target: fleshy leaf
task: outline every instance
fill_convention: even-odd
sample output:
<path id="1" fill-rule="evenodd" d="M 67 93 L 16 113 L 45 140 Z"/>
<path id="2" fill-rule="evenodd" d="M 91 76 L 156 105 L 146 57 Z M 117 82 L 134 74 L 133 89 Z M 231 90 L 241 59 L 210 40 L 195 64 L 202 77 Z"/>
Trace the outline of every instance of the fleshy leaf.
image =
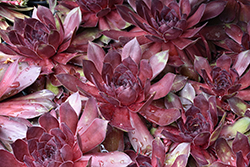
<path id="1" fill-rule="evenodd" d="M 215 149 L 218 156 L 221 161 L 229 165 L 234 165 L 235 167 L 236 163 L 236 157 L 226 140 L 224 138 L 220 138 L 218 139 L 217 140 L 215 145 Z"/>
<path id="2" fill-rule="evenodd" d="M 128 132 L 129 139 L 134 149 L 135 150 L 139 151 L 143 153 L 151 152 L 152 150 L 152 144 L 153 138 L 152 136 L 145 125 L 141 119 L 138 115 L 137 113 L 131 113 L 131 118 L 130 116 L 131 123 L 134 129 L 133 131 Z"/>
<path id="3" fill-rule="evenodd" d="M 149 60 L 151 66 L 153 71 L 153 78 L 152 76 L 151 80 L 155 78 L 165 67 L 167 63 L 169 55 L 169 50 L 165 50 L 167 51 L 163 51 L 159 52 L 151 57 Z"/>
<path id="4" fill-rule="evenodd" d="M 161 80 L 152 85 L 151 86 L 150 90 L 149 92 L 151 93 L 156 92 L 156 96 L 155 94 L 154 99 L 158 99 L 163 97 L 167 95 L 171 89 L 171 87 L 173 83 L 175 76 L 175 74 L 169 73 L 168 73 L 162 78 L 161 79 Z"/>
<path id="5" fill-rule="evenodd" d="M 225 54 L 221 55 L 216 61 L 216 66 L 221 68 L 222 69 L 226 69 L 224 70 L 229 71 L 230 67 L 232 63 L 232 59 L 228 56 Z"/>
<path id="6" fill-rule="evenodd" d="M 183 166 L 186 166 L 188 159 L 188 158 L 190 154 L 190 143 L 186 143 L 184 142 L 182 143 L 181 143 L 173 150 L 168 154 L 167 154 L 165 162 L 166 167 L 170 167 L 175 163 L 176 165 L 175 161 L 178 161 L 177 163 L 177 165 L 179 161 L 182 162 Z M 180 156 L 181 156 L 184 155 L 181 159 L 176 159 Z"/>
<path id="7" fill-rule="evenodd" d="M 186 84 L 187 80 L 187 77 L 185 76 L 180 75 L 176 75 L 175 79 L 174 80 L 171 88 L 171 92 L 177 92 L 183 88 Z"/>
<path id="8" fill-rule="evenodd" d="M 81 12 L 80 7 L 79 7 L 72 9 L 66 16 L 66 17 L 63 24 L 65 31 L 65 38 L 69 37 L 74 31 L 76 28 L 77 30 L 82 20 L 82 16 Z"/>
<path id="9" fill-rule="evenodd" d="M 48 133 L 51 129 L 55 128 L 59 128 L 59 123 L 57 119 L 50 114 L 48 113 L 46 113 L 42 115 L 39 119 L 39 123 Z"/>
<path id="10" fill-rule="evenodd" d="M 14 155 L 9 152 L 5 150 L 0 150 L 0 164 L 4 164 L 4 167 L 26 167 L 26 165 L 25 164 L 18 161 L 14 156 Z"/>
<path id="11" fill-rule="evenodd" d="M 232 149 L 234 152 L 235 153 L 239 152 L 240 150 L 245 158 L 247 155 L 250 151 L 250 147 L 249 142 L 247 136 L 239 132 L 237 132 L 236 136 L 232 144 Z"/>
<path id="12" fill-rule="evenodd" d="M 157 124 L 161 126 L 165 126 L 170 124 L 177 120 L 181 115 L 179 109 L 175 108 L 173 108 L 167 109 L 158 107 L 153 105 L 149 105 L 148 107 L 140 111 L 140 114 L 146 118 L 148 120 L 152 121 L 152 122 Z"/>
<path id="13" fill-rule="evenodd" d="M 70 102 L 66 102 L 62 104 L 59 109 L 60 117 L 60 122 L 64 122 L 71 130 L 74 135 L 75 133 L 77 128 L 78 118 L 78 117 L 75 111 L 71 106 L 69 103 Z"/>
<path id="14" fill-rule="evenodd" d="M 187 21 L 187 27 L 191 27 L 197 24 L 200 20 L 204 13 L 206 6 L 207 5 L 203 4 L 199 6 L 199 7 L 194 14 L 190 17 L 189 18 Z"/>
<path id="15" fill-rule="evenodd" d="M 18 160 L 22 162 L 23 162 L 24 158 L 24 156 L 29 156 L 28 144 L 24 140 L 18 139 L 13 143 L 11 144 L 14 154 L 17 159 Z"/>
<path id="16" fill-rule="evenodd" d="M 81 104 L 81 98 L 78 92 L 72 94 L 67 98 L 66 102 L 70 102 L 69 103 L 71 106 L 75 111 L 78 116 L 80 115 L 82 105 Z"/>
<path id="17" fill-rule="evenodd" d="M 27 95 L 28 97 L 25 96 L 12 99 L 7 101 L 1 102 L 0 108 L 1 112 L 0 113 L 3 115 L 13 116 L 16 117 L 16 116 L 24 118 L 33 118 L 41 115 L 44 113 L 49 111 L 55 107 L 55 104 L 51 100 L 47 98 L 42 96 L 42 93 L 41 95 L 37 97 L 36 95 L 38 94 L 34 93 L 29 95 Z M 35 95 L 36 96 L 32 97 L 33 94 Z"/>
<path id="18" fill-rule="evenodd" d="M 216 0 L 218 1 L 213 1 L 209 2 L 206 6 L 206 8 L 204 12 L 204 16 L 203 14 L 201 21 L 204 21 L 215 17 L 219 15 L 224 9 L 227 3 L 227 2 L 220 0 Z"/>
<path id="19" fill-rule="evenodd" d="M 204 69 L 208 75 L 209 73 L 210 75 L 211 70 L 212 70 L 208 62 L 208 60 L 204 58 L 199 56 L 195 56 L 194 65 L 195 70 L 201 75 L 199 76 L 203 76 L 201 70 Z M 210 80 L 212 80 L 211 76 L 209 75 Z"/>
<path id="20" fill-rule="evenodd" d="M 82 153 L 83 153 L 87 152 L 91 150 L 101 143 L 105 139 L 107 126 L 108 125 L 108 121 L 97 118 L 95 119 L 94 119 L 87 129 L 79 130 L 78 133 L 78 137 L 77 135 L 79 145 L 81 149 Z"/>
<path id="21" fill-rule="evenodd" d="M 28 125 L 22 122 L 17 119 L 11 117 L 9 118 L 4 116 L 0 116 L 1 127 L 0 128 L 1 133 L 0 134 L 0 139 L 3 140 L 10 141 L 14 141 L 20 138 L 25 138 L 26 136 L 27 126 Z M 21 119 L 20 117 L 19 119 Z"/>
<path id="22" fill-rule="evenodd" d="M 85 155 L 80 158 L 82 160 L 89 160 L 90 156 L 92 159 L 91 166 L 95 166 L 112 167 L 118 167 L 116 166 L 123 167 L 127 167 L 132 161 L 128 155 L 122 152 L 114 151 L 116 152 L 102 153 L 96 153 L 88 155 Z"/>
<path id="23" fill-rule="evenodd" d="M 238 132 L 243 133 L 247 132 L 250 128 L 250 118 L 246 117 L 245 117 L 238 119 L 234 124 L 228 125 L 224 125 L 224 127 L 222 129 L 220 136 L 223 137 L 228 138 L 230 139 L 235 137 L 237 133 Z"/>
<path id="24" fill-rule="evenodd" d="M 133 39 L 126 44 L 123 48 L 121 56 L 122 56 L 122 60 L 127 59 L 125 58 L 131 57 L 137 65 L 138 64 L 139 64 L 140 61 L 142 56 L 141 49 L 139 44 L 136 38 Z"/>
<path id="25" fill-rule="evenodd" d="M 103 49 L 99 46 L 96 44 L 92 42 L 89 42 L 87 54 L 89 59 L 93 61 L 92 62 L 96 65 L 95 66 L 100 74 L 101 74 L 101 73 L 103 66 L 104 59 L 105 53 Z"/>
<path id="26" fill-rule="evenodd" d="M 189 100 L 193 102 L 193 101 L 195 97 L 196 93 L 192 85 L 193 84 L 187 83 L 186 84 L 182 90 L 180 92 L 180 96 Z"/>
<path id="27" fill-rule="evenodd" d="M 158 160 L 159 160 L 161 165 L 163 166 L 165 159 L 165 149 L 163 144 L 160 138 L 158 137 L 154 139 L 152 143 L 152 155 L 151 162 L 152 166 L 157 166 Z"/>
<path id="28" fill-rule="evenodd" d="M 250 50 L 246 50 L 248 51 L 244 51 L 238 54 L 235 62 L 232 68 L 236 68 L 235 69 L 238 73 L 240 77 L 244 72 L 250 63 Z"/>
<path id="29" fill-rule="evenodd" d="M 250 109 L 250 105 L 248 104 L 244 101 L 239 98 L 235 97 L 233 97 L 227 100 L 230 106 L 232 111 L 237 115 L 240 116 L 244 116 L 245 112 L 249 107 Z"/>
<path id="30" fill-rule="evenodd" d="M 100 111 L 102 115 L 106 120 L 110 121 L 109 124 L 119 129 L 126 131 L 130 131 L 134 129 L 131 124 L 130 117 L 130 111 L 125 107 L 115 107 L 114 105 L 107 103 L 100 106 L 99 107 Z"/>
<path id="31" fill-rule="evenodd" d="M 8 68 L 1 81 L 1 87 L 0 96 L 2 96 L 0 99 L 1 100 L 2 100 L 21 91 L 32 84 L 37 78 L 39 76 L 41 69 L 40 67 L 34 66 L 29 66 L 25 63 L 21 63 L 20 65 L 16 64 L 18 62 L 16 59 L 16 62 L 12 63 Z M 11 78 L 8 76 L 12 76 Z M 1 79 L 1 75 L 0 77 Z"/>
<path id="32" fill-rule="evenodd" d="M 98 112 L 97 103 L 94 97 L 89 97 L 89 98 L 86 103 L 84 109 L 84 110 L 79 121 L 78 122 L 78 129 L 86 129 L 95 118 L 98 118 Z"/>

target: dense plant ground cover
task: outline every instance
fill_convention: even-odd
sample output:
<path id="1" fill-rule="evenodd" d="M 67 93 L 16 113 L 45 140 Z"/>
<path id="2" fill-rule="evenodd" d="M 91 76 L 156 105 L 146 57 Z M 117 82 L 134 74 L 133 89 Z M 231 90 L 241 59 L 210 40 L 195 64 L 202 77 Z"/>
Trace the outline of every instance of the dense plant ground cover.
<path id="1" fill-rule="evenodd" d="M 213 167 L 239 167 L 250 166 L 250 108 L 250 69 L 250 1 L 246 0 L 67 0 L 29 1 L 25 0 L 9 1 L 1 0 L 0 5 L 0 160 L 0 166 L 7 167 L 100 167 L 186 167 L 206 166 Z"/>

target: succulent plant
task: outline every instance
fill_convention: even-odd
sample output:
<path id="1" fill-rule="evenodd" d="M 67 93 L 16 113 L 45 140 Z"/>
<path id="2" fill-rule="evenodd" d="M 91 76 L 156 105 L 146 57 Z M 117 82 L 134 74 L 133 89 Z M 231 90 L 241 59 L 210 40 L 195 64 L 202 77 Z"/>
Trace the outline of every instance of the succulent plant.
<path id="1" fill-rule="evenodd" d="M 130 120 L 130 112 L 134 113 L 138 112 L 147 119 L 157 124 L 166 125 L 176 120 L 180 115 L 178 109 L 164 109 L 150 104 L 155 99 L 163 98 L 170 90 L 175 77 L 175 75 L 171 73 L 166 74 L 161 80 L 151 85 L 150 81 L 158 75 L 165 66 L 168 55 L 168 51 L 161 52 L 150 58 L 151 60 L 141 59 L 141 50 L 136 38 L 127 43 L 124 47 L 121 54 L 114 50 L 105 55 L 104 50 L 94 43 L 90 43 L 88 49 L 88 56 L 89 60 L 83 60 L 83 71 L 88 82 L 85 83 L 80 81 L 79 79 L 67 74 L 60 74 L 56 76 L 62 84 L 71 91 L 77 91 L 78 89 L 87 96 L 93 96 L 100 102 L 99 107 L 102 116 L 109 121 L 110 124 L 118 128 L 128 131 L 133 130 Z"/>
<path id="2" fill-rule="evenodd" d="M 97 27 L 101 30 L 118 29 L 124 29 L 127 25 L 127 24 L 121 17 L 118 13 L 116 8 L 116 4 L 117 5 L 123 4 L 123 0 L 101 0 L 103 1 L 95 0 L 78 0 L 74 1 L 68 0 L 62 0 L 64 1 L 60 1 L 58 6 L 55 8 L 60 9 L 61 9 L 60 12 L 71 10 L 76 7 L 80 7 L 82 14 L 82 22 L 81 26 L 86 27 L 93 27 L 91 28 Z"/>
<path id="3" fill-rule="evenodd" d="M 53 68 L 58 64 L 65 64 L 71 59 L 75 57 L 77 53 L 68 53 L 64 51 L 71 45 L 72 38 L 81 21 L 81 13 L 79 8 L 75 8 L 68 14 L 63 23 L 58 17 L 54 17 L 51 11 L 47 8 L 42 6 L 38 6 L 38 8 L 34 8 L 32 18 L 26 18 L 24 19 L 16 18 L 13 27 L 10 27 L 6 30 L 1 30 L 0 34 L 2 38 L 5 42 L 5 44 L 1 43 L 1 50 L 2 52 L 16 57 L 17 54 L 21 61 L 26 61 L 32 64 L 35 64 L 42 67 L 42 73 L 47 74 L 52 73 Z"/>

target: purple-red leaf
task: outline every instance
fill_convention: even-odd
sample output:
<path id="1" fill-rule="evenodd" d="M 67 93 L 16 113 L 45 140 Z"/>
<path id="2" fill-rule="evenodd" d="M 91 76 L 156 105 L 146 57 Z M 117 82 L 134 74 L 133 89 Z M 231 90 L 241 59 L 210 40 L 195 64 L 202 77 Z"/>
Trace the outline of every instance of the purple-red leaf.
<path id="1" fill-rule="evenodd" d="M 157 82 L 152 85 L 151 85 L 149 93 L 151 93 L 156 92 L 156 96 L 155 94 L 154 99 L 158 99 L 163 97 L 167 95 L 171 89 L 171 87 L 173 83 L 175 76 L 175 74 L 169 73 L 167 73 L 162 79 Z"/>
<path id="2" fill-rule="evenodd" d="M 142 56 L 141 49 L 139 44 L 136 38 L 133 39 L 126 44 L 123 48 L 121 56 L 122 56 L 122 60 L 127 59 L 125 58 L 131 57 L 137 65 L 138 64 L 139 64 L 140 61 Z"/>
<path id="3" fill-rule="evenodd" d="M 82 16 L 81 11 L 79 7 L 72 9 L 66 16 L 66 17 L 63 24 L 65 32 L 65 38 L 66 38 L 73 34 L 74 30 L 78 28 L 82 20 Z"/>
<path id="4" fill-rule="evenodd" d="M 75 111 L 71 106 L 69 103 L 70 102 L 66 102 L 62 104 L 59 109 L 60 116 L 60 120 L 61 124 L 63 121 L 71 130 L 74 135 L 75 133 L 77 128 L 78 118 L 78 117 Z"/>
<path id="5" fill-rule="evenodd" d="M 128 132 L 129 139 L 135 151 L 136 150 L 137 150 L 143 153 L 146 153 L 151 152 L 152 148 L 152 144 L 153 138 L 149 131 L 144 123 L 138 115 L 137 113 L 131 113 L 131 118 L 130 116 L 131 123 L 134 129 L 135 130 L 131 130 L 133 131 Z"/>
<path id="6" fill-rule="evenodd" d="M 161 126 L 165 126 L 170 124 L 177 120 L 181 115 L 179 109 L 175 108 L 173 108 L 167 109 L 158 107 L 153 105 L 149 105 L 146 109 L 140 111 L 141 116 L 142 115 L 148 120 L 152 121 L 152 122 Z"/>
<path id="7" fill-rule="evenodd" d="M 96 65 L 95 66 L 100 74 L 101 74 L 101 73 L 103 66 L 104 59 L 105 53 L 103 49 L 99 46 L 96 44 L 92 42 L 89 42 L 88 47 L 88 49 L 87 54 L 89 59 L 93 61 L 92 62 Z M 91 69 L 90 72 L 92 72 Z"/>
<path id="8" fill-rule="evenodd" d="M 86 129 L 95 118 L 98 118 L 98 111 L 96 99 L 93 97 L 89 97 L 85 105 L 84 110 L 79 121 L 78 122 L 78 129 Z"/>
<path id="9" fill-rule="evenodd" d="M 26 167 L 26 165 L 25 164 L 18 161 L 14 156 L 14 155 L 9 152 L 5 150 L 0 150 L 0 164 L 2 164 L 3 165 L 4 163 L 4 167 Z"/>
<path id="10" fill-rule="evenodd" d="M 232 68 L 236 68 L 235 69 L 238 73 L 240 77 L 244 72 L 250 63 L 250 50 L 245 50 L 247 51 L 244 51 L 238 54 L 235 62 Z"/>
<path id="11" fill-rule="evenodd" d="M 167 51 L 163 51 L 159 52 L 151 57 L 149 60 L 151 66 L 153 71 L 153 78 L 152 76 L 151 80 L 155 78 L 165 67 L 167 63 L 169 55 L 169 50 L 165 50 Z"/>
<path id="12" fill-rule="evenodd" d="M 91 150 L 101 143 L 105 139 L 107 126 L 108 125 L 108 121 L 103 120 L 98 118 L 95 118 L 92 122 L 88 127 L 88 128 L 81 130 L 78 131 L 78 137 L 77 135 L 79 145 L 81 149 L 82 153 L 85 153 Z"/>
<path id="13" fill-rule="evenodd" d="M 82 156 L 80 159 L 83 161 L 84 160 L 89 160 L 90 158 L 92 159 L 91 164 L 91 166 L 95 166 L 112 167 L 127 167 L 132 161 L 128 155 L 122 152 L 114 151 L 116 152 L 102 153 L 96 153 Z"/>

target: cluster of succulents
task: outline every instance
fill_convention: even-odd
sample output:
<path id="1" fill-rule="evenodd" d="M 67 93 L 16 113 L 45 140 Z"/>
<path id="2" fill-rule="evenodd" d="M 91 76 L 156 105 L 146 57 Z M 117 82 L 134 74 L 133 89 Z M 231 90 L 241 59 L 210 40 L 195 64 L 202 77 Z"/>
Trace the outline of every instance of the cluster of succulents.
<path id="1" fill-rule="evenodd" d="M 250 55 L 250 3 L 246 0 L 54 0 L 43 1 L 12 0 L 0 2 L 0 166 L 11 167 L 86 167 L 186 167 L 204 166 L 219 167 L 242 167 L 250 165 Z"/>

